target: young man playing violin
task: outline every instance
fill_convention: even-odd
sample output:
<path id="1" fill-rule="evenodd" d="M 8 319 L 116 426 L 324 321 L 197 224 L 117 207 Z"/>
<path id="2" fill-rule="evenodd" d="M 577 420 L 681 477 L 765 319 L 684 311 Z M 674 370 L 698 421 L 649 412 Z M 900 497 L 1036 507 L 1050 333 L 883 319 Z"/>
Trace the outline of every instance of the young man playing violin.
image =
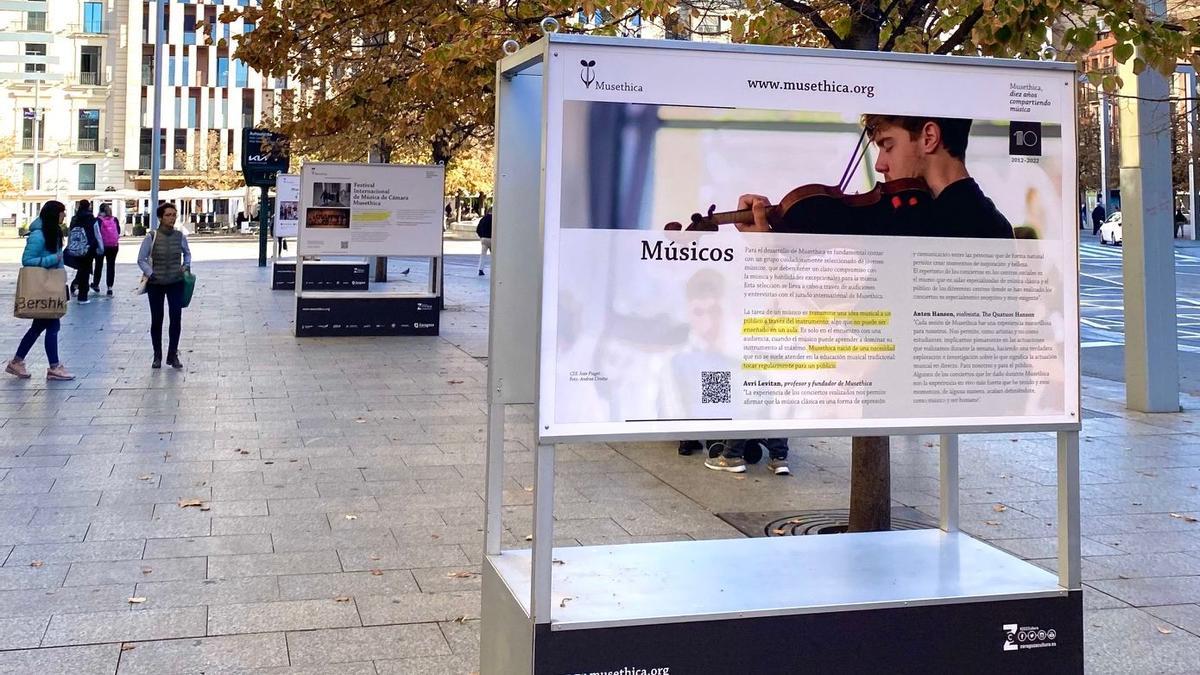
<path id="1" fill-rule="evenodd" d="M 914 218 L 906 219 L 904 225 L 886 233 L 901 236 L 926 236 L 992 238 L 1013 238 L 1012 226 L 979 187 L 966 168 L 965 157 L 971 124 L 970 119 L 901 116 L 869 114 L 862 116 L 867 138 L 876 146 L 877 156 L 874 168 L 887 181 L 909 178 L 921 178 L 928 185 L 932 198 L 927 209 Z M 771 231 L 767 213 L 772 205 L 767 197 L 747 193 L 739 198 L 738 210 L 752 209 L 754 222 L 737 223 L 740 231 Z"/>

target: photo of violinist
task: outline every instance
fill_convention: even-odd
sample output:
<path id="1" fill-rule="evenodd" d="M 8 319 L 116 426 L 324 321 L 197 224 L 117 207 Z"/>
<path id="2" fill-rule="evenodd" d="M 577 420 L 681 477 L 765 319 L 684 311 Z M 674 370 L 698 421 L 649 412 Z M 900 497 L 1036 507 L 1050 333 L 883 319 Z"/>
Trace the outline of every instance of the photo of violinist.
<path id="1" fill-rule="evenodd" d="M 855 116 L 812 112 L 679 107 L 623 103 L 567 101 L 564 116 L 564 162 L 561 228 L 773 231 L 777 233 L 848 234 L 933 237 L 1058 239 L 1062 196 L 1062 148 L 1060 128 L 1052 124 L 1041 124 L 1038 155 L 1012 154 L 1011 122 L 869 112 Z"/>

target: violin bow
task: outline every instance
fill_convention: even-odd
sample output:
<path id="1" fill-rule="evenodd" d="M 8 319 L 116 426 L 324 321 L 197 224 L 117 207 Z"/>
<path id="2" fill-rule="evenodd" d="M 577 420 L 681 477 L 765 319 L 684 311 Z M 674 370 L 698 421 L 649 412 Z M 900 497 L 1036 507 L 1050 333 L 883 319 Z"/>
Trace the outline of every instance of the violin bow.
<path id="1" fill-rule="evenodd" d="M 866 137 L 867 130 L 864 126 L 850 160 L 844 171 L 838 186 L 843 193 L 855 174 L 858 166 L 866 156 L 866 150 L 867 144 L 863 143 Z"/>

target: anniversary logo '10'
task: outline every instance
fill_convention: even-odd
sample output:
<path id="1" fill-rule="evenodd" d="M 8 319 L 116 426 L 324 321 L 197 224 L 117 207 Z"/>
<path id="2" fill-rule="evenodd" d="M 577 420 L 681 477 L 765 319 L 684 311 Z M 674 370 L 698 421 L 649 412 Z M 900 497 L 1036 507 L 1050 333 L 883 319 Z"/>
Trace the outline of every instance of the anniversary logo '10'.
<path id="1" fill-rule="evenodd" d="M 580 78 L 585 88 L 600 91 L 616 91 L 639 92 L 643 91 L 642 85 L 635 83 L 626 81 L 620 82 L 610 82 L 598 79 L 595 70 L 596 60 L 581 59 L 580 62 L 581 67 Z"/>

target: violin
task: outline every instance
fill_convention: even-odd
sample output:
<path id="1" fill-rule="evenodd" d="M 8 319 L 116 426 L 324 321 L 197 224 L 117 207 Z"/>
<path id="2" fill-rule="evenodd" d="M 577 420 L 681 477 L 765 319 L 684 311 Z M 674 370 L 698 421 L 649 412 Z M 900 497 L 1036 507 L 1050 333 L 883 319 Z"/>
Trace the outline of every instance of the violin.
<path id="1" fill-rule="evenodd" d="M 783 233 L 903 235 L 912 232 L 921 219 L 921 214 L 932 201 L 932 193 L 922 178 L 903 178 L 876 184 L 872 190 L 864 193 L 846 194 L 837 186 L 810 184 L 797 187 L 786 194 L 780 202 L 768 208 L 767 219 L 773 231 Z M 713 204 L 705 214 L 693 213 L 686 231 L 717 231 L 722 224 L 754 223 L 752 209 L 717 212 Z M 667 224 L 666 230 L 684 230 L 679 222 Z"/>

